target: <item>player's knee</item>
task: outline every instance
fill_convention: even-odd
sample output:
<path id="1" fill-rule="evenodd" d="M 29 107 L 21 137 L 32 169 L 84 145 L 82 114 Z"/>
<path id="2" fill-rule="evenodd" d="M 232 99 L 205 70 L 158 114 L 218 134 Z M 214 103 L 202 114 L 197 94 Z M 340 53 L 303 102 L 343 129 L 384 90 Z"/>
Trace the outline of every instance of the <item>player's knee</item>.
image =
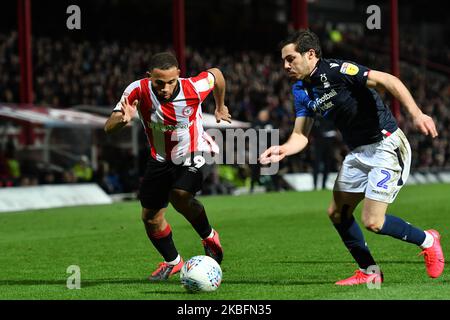
<path id="1" fill-rule="evenodd" d="M 142 215 L 141 217 L 144 224 L 151 225 L 155 225 L 153 226 L 160 225 L 164 220 L 164 211 L 162 210 L 147 209 L 143 208 L 142 211 Z"/>
<path id="2" fill-rule="evenodd" d="M 169 200 L 170 202 L 176 210 L 180 212 L 184 210 L 185 208 L 189 207 L 189 204 L 192 198 L 192 194 L 188 192 L 183 190 L 177 189 L 175 189 L 170 192 L 169 196 Z"/>
<path id="3" fill-rule="evenodd" d="M 339 211 L 338 211 L 336 207 L 332 206 L 330 206 L 327 210 L 328 217 L 329 217 L 331 221 L 335 224 L 340 222 L 341 220 L 341 215 Z"/>
<path id="4" fill-rule="evenodd" d="M 362 222 L 364 226 L 367 230 L 375 233 L 379 233 L 382 227 L 383 223 L 384 222 L 377 220 L 379 219 L 368 218 L 364 218 L 363 216 L 362 221 Z"/>
<path id="5" fill-rule="evenodd" d="M 327 210 L 327 213 L 330 218 L 332 215 L 333 215 L 335 211 L 335 207 L 333 206 L 329 206 Z"/>

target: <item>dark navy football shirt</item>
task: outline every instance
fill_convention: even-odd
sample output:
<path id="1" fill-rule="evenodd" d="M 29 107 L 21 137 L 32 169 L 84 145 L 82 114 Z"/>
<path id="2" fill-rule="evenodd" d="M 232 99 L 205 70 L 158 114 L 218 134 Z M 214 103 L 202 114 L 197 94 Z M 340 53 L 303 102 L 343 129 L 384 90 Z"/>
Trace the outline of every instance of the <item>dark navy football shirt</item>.
<path id="1" fill-rule="evenodd" d="M 294 84 L 292 90 L 294 97 L 294 104 L 297 117 L 314 117 L 316 113 L 320 113 L 324 118 L 332 120 L 341 133 L 346 144 L 352 149 L 362 145 L 371 144 L 380 141 L 383 137 L 382 130 L 392 133 L 399 127 L 389 108 L 384 104 L 376 90 L 366 87 L 367 78 L 370 70 L 366 67 L 352 62 L 334 59 L 319 59 L 315 68 L 311 74 L 309 79 L 305 81 L 299 81 Z"/>

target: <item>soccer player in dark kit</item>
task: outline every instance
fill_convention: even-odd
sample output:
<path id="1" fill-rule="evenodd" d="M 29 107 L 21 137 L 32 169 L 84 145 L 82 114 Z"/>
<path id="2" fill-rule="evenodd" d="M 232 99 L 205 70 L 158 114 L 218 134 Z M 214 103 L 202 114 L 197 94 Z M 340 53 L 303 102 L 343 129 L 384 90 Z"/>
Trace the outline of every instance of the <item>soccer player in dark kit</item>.
<path id="1" fill-rule="evenodd" d="M 433 278 L 440 277 L 444 268 L 444 257 L 440 243 L 440 234 L 435 230 L 423 230 L 410 224 L 398 217 L 387 213 L 388 205 L 393 202 L 409 175 L 411 159 L 411 151 L 409 143 L 389 109 L 383 102 L 375 89 L 385 89 L 400 101 L 410 115 L 415 127 L 423 134 L 434 138 L 438 135 L 433 119 L 420 110 L 407 88 L 398 78 L 388 73 L 377 71 L 349 61 L 323 58 L 318 37 L 310 30 L 301 30 L 287 39 L 282 45 L 281 53 L 285 69 L 291 80 L 295 81 L 293 89 L 296 118 L 292 134 L 286 143 L 280 146 L 273 146 L 265 151 L 260 157 L 260 162 L 264 164 L 280 161 L 285 157 L 299 152 L 305 148 L 307 144 L 315 113 L 319 113 L 325 118 L 333 121 L 350 150 L 345 158 L 335 182 L 332 201 L 328 211 L 328 215 L 345 245 L 359 266 L 354 275 L 346 279 L 336 282 L 337 285 L 355 285 L 383 281 L 383 274 L 379 269 L 367 245 L 362 232 L 353 215 L 353 211 L 359 203 L 363 201 L 361 220 L 365 228 L 377 234 L 390 236 L 419 246 L 422 250 L 428 275 Z"/>

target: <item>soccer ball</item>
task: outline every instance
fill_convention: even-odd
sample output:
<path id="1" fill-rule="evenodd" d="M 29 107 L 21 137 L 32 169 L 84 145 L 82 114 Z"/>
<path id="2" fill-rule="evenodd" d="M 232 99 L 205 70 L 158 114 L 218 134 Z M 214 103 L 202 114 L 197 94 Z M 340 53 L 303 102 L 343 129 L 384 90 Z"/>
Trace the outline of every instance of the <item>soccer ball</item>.
<path id="1" fill-rule="evenodd" d="M 191 258 L 185 262 L 180 272 L 180 277 L 183 287 L 190 292 L 207 292 L 216 290 L 220 285 L 222 278 L 222 271 L 219 264 L 212 258 L 208 256 L 200 255 Z"/>

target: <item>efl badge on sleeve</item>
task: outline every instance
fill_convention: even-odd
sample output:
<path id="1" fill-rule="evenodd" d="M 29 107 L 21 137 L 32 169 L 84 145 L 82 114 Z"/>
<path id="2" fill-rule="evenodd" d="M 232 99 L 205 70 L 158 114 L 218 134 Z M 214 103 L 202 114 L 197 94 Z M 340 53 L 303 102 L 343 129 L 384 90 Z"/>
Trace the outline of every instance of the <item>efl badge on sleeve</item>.
<path id="1" fill-rule="evenodd" d="M 353 76 L 354 75 L 355 75 L 359 72 L 359 68 L 356 65 L 346 62 L 342 64 L 340 71 L 341 73 Z"/>

